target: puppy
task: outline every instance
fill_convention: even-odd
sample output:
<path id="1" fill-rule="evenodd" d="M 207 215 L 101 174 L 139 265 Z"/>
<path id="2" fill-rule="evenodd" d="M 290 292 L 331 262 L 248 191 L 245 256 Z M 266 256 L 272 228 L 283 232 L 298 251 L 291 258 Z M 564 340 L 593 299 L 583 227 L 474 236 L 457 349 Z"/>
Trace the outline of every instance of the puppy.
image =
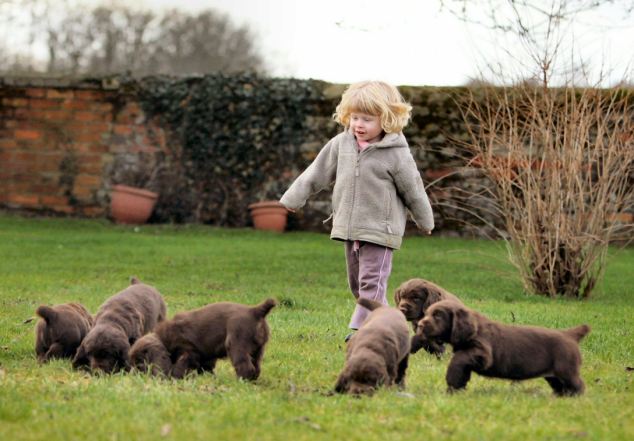
<path id="1" fill-rule="evenodd" d="M 73 358 L 80 344 L 93 325 L 93 318 L 83 305 L 76 303 L 68 303 L 55 306 L 48 306 L 42 305 L 37 308 L 36 314 L 41 317 L 36 326 L 36 333 L 35 350 L 38 362 L 44 363 L 53 358 Z"/>
<path id="2" fill-rule="evenodd" d="M 229 357 L 238 377 L 247 380 L 256 380 L 260 374 L 260 368 L 265 346 L 269 338 L 269 328 L 265 318 L 270 311 L 278 303 L 273 299 L 268 299 L 256 306 L 250 306 L 227 302 L 214 303 L 195 310 L 176 314 L 173 319 L 162 323 L 154 330 L 173 364 L 168 372 L 172 377 L 181 378 L 191 371 L 213 371 L 217 359 Z M 160 360 L 165 354 L 162 348 L 153 345 L 153 349 L 146 351 L 144 356 L 138 348 L 131 354 L 136 367 L 149 361 L 161 366 Z M 166 371 L 164 364 L 162 370 Z M 146 348 L 151 345 L 145 344 Z"/>
<path id="3" fill-rule="evenodd" d="M 462 303 L 456 296 L 437 285 L 424 279 L 418 278 L 413 278 L 403 283 L 395 290 L 394 297 L 395 305 L 405 316 L 407 320 L 411 322 L 415 334 L 412 338 L 411 345 L 411 353 L 415 353 L 422 348 L 438 357 L 444 353 L 445 349 L 444 345 L 438 341 L 425 339 L 421 333 L 417 333 L 418 322 L 424 317 L 427 310 L 431 305 L 442 300 L 451 300 Z"/>
<path id="4" fill-rule="evenodd" d="M 559 330 L 528 326 L 513 326 L 495 322 L 478 313 L 452 301 L 441 301 L 431 306 L 419 324 L 419 329 L 426 337 L 438 339 L 451 344 L 454 352 L 446 373 L 446 380 L 449 391 L 464 389 L 469 380 L 472 371 L 484 376 L 516 380 L 521 380 L 542 377 L 548 382 L 556 395 L 561 396 L 583 394 L 584 384 L 580 377 L 581 356 L 578 342 L 591 331 L 589 326 L 582 325 L 566 330 Z"/>
<path id="5" fill-rule="evenodd" d="M 93 327 L 81 343 L 73 360 L 73 368 L 88 366 L 93 372 L 100 371 L 110 373 L 129 368 L 129 349 L 136 340 L 153 329 L 157 324 L 165 319 L 166 313 L 166 307 L 161 295 L 154 287 L 141 283 L 134 277 L 130 286 L 107 300 L 99 309 L 95 317 L 95 322 Z"/>
<path id="6" fill-rule="evenodd" d="M 355 395 L 365 394 L 370 395 L 380 386 L 389 386 L 395 383 L 403 387 L 410 349 L 410 341 L 407 321 L 399 310 L 365 298 L 358 298 L 357 303 L 372 311 L 358 331 L 351 338 L 348 343 L 344 369 L 339 376 L 335 386 L 335 393 L 349 393 Z"/>
<path id="7" fill-rule="evenodd" d="M 173 365 L 169 353 L 162 342 L 158 337 L 156 333 L 152 332 L 143 336 L 134 343 L 130 349 L 129 354 L 130 365 L 141 372 L 148 372 L 155 376 L 170 376 Z"/>

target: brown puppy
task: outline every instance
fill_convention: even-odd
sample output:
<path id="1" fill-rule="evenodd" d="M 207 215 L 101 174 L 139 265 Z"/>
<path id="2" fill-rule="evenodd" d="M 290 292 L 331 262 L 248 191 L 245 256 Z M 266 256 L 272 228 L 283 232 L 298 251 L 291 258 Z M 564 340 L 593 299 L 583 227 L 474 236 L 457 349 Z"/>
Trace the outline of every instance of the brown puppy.
<path id="1" fill-rule="evenodd" d="M 35 352 L 40 363 L 48 362 L 52 358 L 72 358 L 83 339 L 89 331 L 93 324 L 93 318 L 83 305 L 76 303 L 68 303 L 55 306 L 48 306 L 42 305 L 37 308 L 36 314 L 41 317 L 36 326 L 36 333 Z"/>
<path id="2" fill-rule="evenodd" d="M 464 389 L 469 380 L 472 371 L 484 376 L 517 380 L 544 377 L 557 396 L 583 394 L 584 384 L 580 377 L 581 356 L 578 342 L 591 331 L 589 326 L 582 325 L 566 330 L 559 330 L 530 326 L 513 326 L 495 322 L 478 313 L 452 301 L 441 301 L 431 306 L 419 324 L 419 330 L 430 338 L 436 338 L 451 344 L 454 353 L 447 370 L 446 379 L 450 391 Z"/>
<path id="3" fill-rule="evenodd" d="M 129 367 L 129 348 L 139 338 L 153 329 L 157 324 L 165 319 L 166 313 L 166 307 L 161 295 L 154 287 L 141 283 L 134 277 L 130 286 L 107 300 L 99 309 L 95 317 L 94 326 L 83 340 L 73 360 L 73 368 L 87 366 L 93 371 L 100 370 L 109 374 Z"/>
<path id="4" fill-rule="evenodd" d="M 427 310 L 431 305 L 442 300 L 453 300 L 461 304 L 462 302 L 456 296 L 437 285 L 427 280 L 419 278 L 413 278 L 401 284 L 395 291 L 394 296 L 395 306 L 404 314 L 406 318 L 412 325 L 415 334 L 412 338 L 411 345 L 411 353 L 415 353 L 422 348 L 438 357 L 444 353 L 445 347 L 441 342 L 431 339 L 426 339 L 421 333 L 417 333 L 418 322 L 424 317 Z"/>
<path id="5" fill-rule="evenodd" d="M 389 307 L 377 302 L 363 298 L 358 298 L 357 303 L 372 311 L 360 328 L 351 338 L 348 342 L 345 367 L 339 376 L 334 390 L 339 393 L 362 394 L 370 395 L 380 386 L 389 386 L 395 383 L 403 387 L 410 349 L 410 341 L 407 323 L 404 316 L 398 309 Z"/>
<path id="6" fill-rule="evenodd" d="M 273 299 L 268 299 L 256 306 L 250 306 L 227 302 L 214 303 L 195 310 L 176 314 L 173 319 L 160 324 L 154 331 L 174 363 L 169 374 L 176 378 L 181 378 L 191 371 L 213 371 L 217 359 L 229 357 L 238 377 L 249 380 L 256 380 L 260 374 L 260 367 L 264 352 L 264 348 L 269 338 L 269 328 L 265 319 L 270 310 L 278 303 Z M 160 348 L 158 353 L 156 349 L 147 354 L 146 359 L 153 361 L 162 356 Z M 135 352 L 134 357 L 138 364 L 139 358 Z"/>
<path id="7" fill-rule="evenodd" d="M 130 366 L 142 372 L 149 372 L 153 375 L 158 376 L 169 376 L 173 366 L 169 353 L 162 342 L 158 337 L 156 333 L 151 332 L 138 339 L 131 347 L 129 352 Z"/>

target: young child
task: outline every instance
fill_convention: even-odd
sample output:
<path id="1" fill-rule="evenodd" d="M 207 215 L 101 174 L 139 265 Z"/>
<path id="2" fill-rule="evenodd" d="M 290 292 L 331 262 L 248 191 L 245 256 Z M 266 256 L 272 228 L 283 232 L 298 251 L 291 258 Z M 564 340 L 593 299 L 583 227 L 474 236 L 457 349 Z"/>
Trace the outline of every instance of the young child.
<path id="1" fill-rule="evenodd" d="M 366 81 L 350 85 L 344 93 L 333 117 L 345 130 L 330 140 L 306 170 L 296 179 L 279 201 L 292 212 L 304 205 L 309 196 L 326 188 L 335 180 L 332 198 L 332 222 L 331 239 L 344 241 L 349 285 L 355 298 L 361 297 L 387 304 L 386 291 L 392 264 L 392 251 L 400 248 L 409 209 L 418 227 L 430 234 L 434 226 L 433 214 L 421 177 L 402 131 L 410 119 L 411 106 L 407 104 L 394 86 L 378 81 Z M 353 332 L 359 328 L 369 313 L 366 309 L 357 305 L 348 326 Z"/>

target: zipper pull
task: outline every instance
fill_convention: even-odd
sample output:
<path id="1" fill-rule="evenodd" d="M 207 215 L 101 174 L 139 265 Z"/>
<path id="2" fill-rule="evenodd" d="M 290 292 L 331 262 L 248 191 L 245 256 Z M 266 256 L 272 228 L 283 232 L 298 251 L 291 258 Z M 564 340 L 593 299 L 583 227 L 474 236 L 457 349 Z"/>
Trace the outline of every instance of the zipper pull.
<path id="1" fill-rule="evenodd" d="M 355 167 L 355 177 L 358 177 L 360 173 L 359 172 L 359 165 L 358 160 Z"/>

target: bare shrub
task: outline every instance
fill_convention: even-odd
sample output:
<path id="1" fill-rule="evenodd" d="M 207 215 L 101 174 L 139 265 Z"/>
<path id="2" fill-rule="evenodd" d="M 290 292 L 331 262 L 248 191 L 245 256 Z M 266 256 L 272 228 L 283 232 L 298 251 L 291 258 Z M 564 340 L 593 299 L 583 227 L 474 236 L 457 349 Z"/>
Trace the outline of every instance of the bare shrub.
<path id="1" fill-rule="evenodd" d="M 461 108 L 470 132 L 470 141 L 464 142 L 471 164 L 480 168 L 493 183 L 490 189 L 484 187 L 476 194 L 466 194 L 456 203 L 477 216 L 482 212 L 469 205 L 476 195 L 481 198 L 492 197 L 490 212 L 499 213 L 504 226 L 493 225 L 506 240 L 511 260 L 518 269 L 527 289 L 532 292 L 549 296 L 588 297 L 602 274 L 609 243 L 625 230 L 617 222 L 634 203 L 632 186 L 634 162 L 633 93 L 623 88 L 601 89 L 618 71 L 579 52 L 585 20 L 591 13 L 620 11 L 627 18 L 632 12 L 631 5 L 587 0 L 449 0 L 442 3 L 468 22 L 482 24 L 491 31 L 503 59 L 486 59 L 487 69 L 502 87 L 476 87 Z M 610 20 L 612 27 L 619 20 Z M 489 221 L 483 215 L 478 220 Z"/>
<path id="2" fill-rule="evenodd" d="M 602 274 L 608 246 L 624 230 L 618 220 L 627 209 L 631 210 L 634 202 L 633 180 L 634 174 L 634 117 L 633 94 L 623 90 L 614 90 L 536 87 L 525 83 L 516 87 L 484 88 L 484 97 L 471 96 L 463 107 L 471 139 L 464 144 L 472 153 L 471 165 L 479 167 L 492 180 L 495 210 L 503 216 L 506 240 L 512 263 L 518 268 L 526 288 L 531 292 L 549 296 L 588 297 Z"/>

